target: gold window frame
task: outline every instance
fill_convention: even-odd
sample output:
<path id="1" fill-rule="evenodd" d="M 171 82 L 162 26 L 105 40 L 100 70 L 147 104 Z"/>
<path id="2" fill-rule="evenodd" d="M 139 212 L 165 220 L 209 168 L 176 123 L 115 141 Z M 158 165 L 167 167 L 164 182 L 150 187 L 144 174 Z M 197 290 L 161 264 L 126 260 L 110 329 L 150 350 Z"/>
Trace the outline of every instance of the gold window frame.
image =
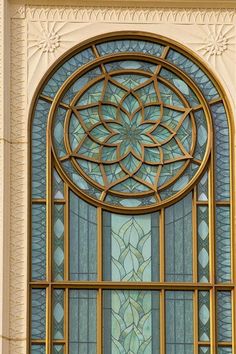
<path id="1" fill-rule="evenodd" d="M 102 316 L 103 307 L 102 294 L 104 289 L 139 290 L 160 290 L 160 350 L 160 354 L 165 354 L 165 290 L 192 290 L 194 294 L 193 300 L 194 308 L 194 354 L 198 354 L 198 347 L 203 346 L 210 346 L 212 354 L 217 353 L 218 343 L 223 347 L 232 346 L 232 353 L 236 354 L 236 258 L 233 251 L 236 244 L 233 223 L 235 212 L 235 206 L 234 197 L 236 193 L 234 180 L 235 176 L 235 162 L 233 154 L 233 139 L 235 132 L 233 121 L 233 113 L 226 93 L 222 85 L 207 64 L 192 51 L 183 45 L 168 38 L 150 33 L 133 31 L 120 31 L 91 38 L 77 45 L 60 57 L 45 74 L 40 82 L 32 100 L 29 117 L 29 139 L 30 143 L 29 154 L 30 169 L 32 164 L 31 156 L 32 150 L 31 146 L 32 142 L 32 118 L 38 96 L 47 101 L 49 97 L 44 97 L 40 93 L 43 86 L 49 78 L 59 67 L 65 59 L 70 57 L 78 51 L 90 46 L 95 47 L 95 43 L 106 40 L 127 38 L 149 39 L 177 50 L 198 64 L 202 71 L 209 75 L 220 94 L 220 100 L 212 100 L 211 104 L 223 102 L 226 109 L 229 127 L 230 165 L 230 201 L 215 201 L 215 193 L 213 132 L 211 142 L 208 148 L 208 155 L 204 157 L 207 161 L 205 168 L 194 177 L 192 185 L 180 192 L 165 205 L 131 210 L 124 207 L 114 208 L 97 204 L 97 220 L 98 226 L 97 239 L 98 243 L 97 252 L 97 281 L 69 281 L 69 234 L 68 230 L 69 220 L 69 188 L 78 194 L 78 190 L 68 179 L 60 168 L 55 162 L 52 149 L 51 126 L 47 129 L 47 174 L 46 199 L 31 199 L 31 185 L 32 173 L 30 173 L 29 192 L 29 206 L 30 212 L 33 204 L 44 203 L 46 207 L 46 232 L 47 236 L 46 245 L 47 252 L 46 261 L 46 281 L 31 281 L 31 212 L 29 222 L 29 236 L 28 249 L 29 253 L 28 266 L 28 352 L 32 344 L 45 344 L 47 354 L 51 354 L 53 344 L 64 344 L 64 354 L 69 354 L 69 343 L 68 332 L 69 320 L 68 316 L 69 296 L 69 289 L 97 289 L 97 354 L 102 354 L 103 333 Z M 160 211 L 160 282 L 125 282 L 103 281 L 102 255 L 103 251 L 102 228 L 102 213 L 104 209 L 118 213 L 143 214 L 158 210 Z M 193 279 L 191 283 L 182 282 L 177 283 L 173 282 L 169 283 L 165 281 L 164 209 L 173 203 L 172 199 L 176 201 L 181 199 L 193 189 Z M 231 227 L 231 283 L 216 283 L 215 276 L 215 205 L 230 205 Z M 52 237 L 53 203 L 64 203 L 65 207 L 65 255 L 64 282 L 52 280 Z M 197 205 L 207 205 L 209 209 L 209 269 L 210 283 L 197 283 L 197 232 L 196 227 Z M 232 343 L 224 342 L 217 343 L 216 292 L 220 290 L 230 291 L 232 296 Z M 31 301 L 30 294 L 31 288 L 46 288 L 46 340 L 31 340 L 31 311 L 30 307 Z M 65 299 L 64 324 L 65 336 L 64 340 L 52 340 L 52 295 L 53 289 L 65 289 Z M 210 325 L 211 339 L 209 344 L 198 340 L 198 290 L 208 290 L 210 294 Z M 55 166 L 63 178 L 65 185 L 65 200 L 54 200 L 52 193 L 52 171 Z M 197 200 L 197 183 L 207 168 L 209 168 L 209 198 L 207 202 Z M 60 96 L 64 89 L 63 84 L 56 96 Z M 91 203 L 91 199 L 83 195 L 83 199 Z M 49 122 L 53 114 L 54 106 L 49 115 Z M 198 89 L 201 100 L 205 100 L 203 95 Z M 186 73 L 186 79 L 192 87 L 192 84 Z M 170 64 L 171 68 L 178 72 L 174 66 Z M 123 54 L 126 59 L 128 55 Z"/>

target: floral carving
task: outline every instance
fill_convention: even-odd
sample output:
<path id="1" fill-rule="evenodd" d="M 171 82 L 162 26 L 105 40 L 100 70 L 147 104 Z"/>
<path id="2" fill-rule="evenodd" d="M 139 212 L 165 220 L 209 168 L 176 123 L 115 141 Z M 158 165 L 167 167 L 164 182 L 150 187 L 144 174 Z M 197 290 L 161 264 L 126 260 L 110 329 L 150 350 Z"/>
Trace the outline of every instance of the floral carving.
<path id="1" fill-rule="evenodd" d="M 54 32 L 55 31 L 50 31 L 48 32 L 44 31 L 42 32 L 42 36 L 38 41 L 38 48 L 42 49 L 43 52 L 54 52 L 60 45 L 60 36 L 59 34 Z"/>

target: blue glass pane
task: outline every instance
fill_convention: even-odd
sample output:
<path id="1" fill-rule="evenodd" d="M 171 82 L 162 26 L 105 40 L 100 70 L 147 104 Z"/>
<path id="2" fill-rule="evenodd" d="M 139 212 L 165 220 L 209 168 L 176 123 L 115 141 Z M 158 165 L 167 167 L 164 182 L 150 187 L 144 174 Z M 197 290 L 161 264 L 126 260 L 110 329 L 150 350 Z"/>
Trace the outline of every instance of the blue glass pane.
<path id="1" fill-rule="evenodd" d="M 232 347 L 218 347 L 218 349 L 217 353 L 220 354 L 230 354 L 234 353 L 232 351 Z"/>
<path id="2" fill-rule="evenodd" d="M 112 195 L 108 194 L 105 200 L 108 204 L 119 206 L 128 207 L 136 207 L 147 206 L 153 204 L 155 204 L 157 201 L 155 197 L 154 196 L 150 196 L 139 198 L 122 198 Z"/>
<path id="3" fill-rule="evenodd" d="M 46 130 L 48 115 L 50 107 L 50 104 L 42 100 L 38 100 L 35 110 L 34 116 L 32 124 L 32 198 L 45 198 L 46 192 Z"/>
<path id="4" fill-rule="evenodd" d="M 228 291 L 218 291 L 217 294 L 217 325 L 218 341 L 227 342 L 231 342 L 232 338 L 232 316 L 231 293 Z"/>
<path id="5" fill-rule="evenodd" d="M 63 339 L 64 337 L 64 290 L 60 289 L 54 289 L 53 292 L 53 339 Z"/>
<path id="6" fill-rule="evenodd" d="M 201 201 L 207 201 L 208 199 L 208 170 L 203 176 L 199 182 L 198 185 L 197 190 L 198 188 L 198 200 Z"/>
<path id="7" fill-rule="evenodd" d="M 206 342 L 210 341 L 210 295 L 208 291 L 199 291 L 198 294 L 198 310 L 199 314 L 198 329 L 198 333 L 199 341 Z"/>
<path id="8" fill-rule="evenodd" d="M 175 204 L 165 209 L 165 279 L 169 282 L 192 282 L 192 194 L 189 195 Z"/>
<path id="9" fill-rule="evenodd" d="M 211 352 L 211 348 L 208 346 L 204 346 L 206 347 L 202 346 L 200 347 L 199 348 L 199 354 L 210 354 Z"/>
<path id="10" fill-rule="evenodd" d="M 199 160 L 203 160 L 206 151 L 206 147 L 208 139 L 208 135 L 207 124 L 205 114 L 203 110 L 199 110 L 194 113 L 195 123 L 196 121 L 197 135 L 197 140 L 195 149 L 194 153 L 194 157 Z"/>
<path id="11" fill-rule="evenodd" d="M 162 52 L 163 52 L 164 46 L 160 44 L 142 40 L 128 39 L 124 39 L 126 40 L 118 40 L 108 41 L 104 43 L 99 44 L 96 46 L 98 51 L 101 56 L 115 53 L 130 52 L 134 52 L 145 53 L 151 55 L 157 56 L 157 57 L 161 56 Z"/>
<path id="12" fill-rule="evenodd" d="M 97 209 L 84 201 L 71 192 L 70 193 L 70 280 L 97 280 Z"/>
<path id="13" fill-rule="evenodd" d="M 103 217 L 103 243 L 104 247 L 103 256 L 103 272 L 104 280 L 123 281 L 159 281 L 159 213 L 136 216 L 128 215 L 111 214 L 107 212 L 104 212 Z"/>
<path id="14" fill-rule="evenodd" d="M 31 268 L 32 273 L 31 275 L 33 280 L 42 280 L 46 278 L 46 206 L 43 204 L 33 204 L 32 207 L 32 251 L 31 258 L 32 256 L 31 264 L 32 270 Z"/>
<path id="15" fill-rule="evenodd" d="M 43 93 L 44 95 L 49 96 L 53 98 L 62 85 L 69 76 L 82 66 L 84 65 L 95 58 L 94 54 L 90 48 L 87 49 L 75 55 L 68 60 L 56 71 L 52 77 L 48 82 L 44 88 Z"/>
<path id="16" fill-rule="evenodd" d="M 35 344 L 31 345 L 31 354 L 45 354 L 46 352 L 46 350 L 45 345 L 38 345 Z"/>
<path id="17" fill-rule="evenodd" d="M 59 280 L 59 281 L 64 279 L 64 205 L 60 204 L 54 204 L 54 211 L 53 215 L 54 219 L 53 230 L 53 276 L 54 280 Z"/>
<path id="18" fill-rule="evenodd" d="M 226 206 L 224 207 L 217 206 L 216 209 L 216 276 L 217 282 L 230 282 L 231 278 L 231 246 L 230 223 L 230 208 Z"/>
<path id="19" fill-rule="evenodd" d="M 189 354 L 193 354 L 194 352 L 193 344 L 194 340 L 193 335 L 193 292 L 181 291 L 166 291 L 166 353 L 171 354 L 178 354 L 182 353 Z"/>
<path id="20" fill-rule="evenodd" d="M 197 211 L 197 224 L 198 246 L 198 281 L 201 282 L 209 282 L 209 215 L 208 206 L 198 206 Z"/>
<path id="21" fill-rule="evenodd" d="M 53 171 L 53 197 L 56 199 L 64 199 L 64 183 L 63 181 L 56 170 L 55 168 Z"/>
<path id="22" fill-rule="evenodd" d="M 174 85 L 187 100 L 189 102 L 190 106 L 194 106 L 199 104 L 200 103 L 197 97 L 190 87 L 182 79 L 172 72 L 166 69 L 162 69 L 159 76 L 164 78 Z"/>
<path id="23" fill-rule="evenodd" d="M 96 301 L 97 292 L 93 290 L 70 290 L 69 293 L 69 352 L 72 354 L 96 354 L 96 333 L 97 329 L 96 318 Z"/>
<path id="24" fill-rule="evenodd" d="M 159 333 L 160 325 L 160 318 L 159 292 L 155 291 L 103 291 L 104 321 L 104 326 L 103 330 L 104 334 L 104 354 L 124 354 L 128 353 L 153 354 L 160 354 L 160 337 Z"/>
<path id="25" fill-rule="evenodd" d="M 66 116 L 67 110 L 63 108 L 59 107 L 56 111 L 54 123 L 53 128 L 53 137 L 54 145 L 56 152 L 59 157 L 62 157 L 66 155 L 66 151 L 64 141 L 64 124 Z"/>
<path id="26" fill-rule="evenodd" d="M 121 61 L 116 61 L 105 64 L 106 71 L 110 73 L 110 72 L 127 69 L 132 70 L 140 70 L 145 71 L 150 73 L 154 73 L 157 67 L 158 66 L 151 63 L 150 63 L 138 60 L 125 60 Z"/>
<path id="27" fill-rule="evenodd" d="M 34 339 L 45 339 L 46 333 L 46 290 L 44 289 L 32 289 L 31 292 L 31 338 Z"/>
<path id="28" fill-rule="evenodd" d="M 215 161 L 215 169 L 216 187 L 215 185 L 216 193 L 216 200 L 229 200 L 230 196 L 230 165 L 229 158 L 230 154 L 229 147 L 229 131 L 228 122 L 224 106 L 224 105 L 220 103 L 211 106 L 211 109 L 213 117 L 213 121 L 215 132 L 215 148 L 216 152 Z"/>
<path id="29" fill-rule="evenodd" d="M 53 348 L 53 354 L 64 354 L 64 346 L 62 345 L 54 345 Z"/>
<path id="30" fill-rule="evenodd" d="M 188 75 L 199 87 L 202 91 L 207 100 L 210 100 L 215 99 L 219 97 L 217 90 L 207 75 L 200 69 L 198 65 L 182 54 L 176 51 L 171 49 L 168 54 L 166 59 L 175 65 L 188 74 Z"/>

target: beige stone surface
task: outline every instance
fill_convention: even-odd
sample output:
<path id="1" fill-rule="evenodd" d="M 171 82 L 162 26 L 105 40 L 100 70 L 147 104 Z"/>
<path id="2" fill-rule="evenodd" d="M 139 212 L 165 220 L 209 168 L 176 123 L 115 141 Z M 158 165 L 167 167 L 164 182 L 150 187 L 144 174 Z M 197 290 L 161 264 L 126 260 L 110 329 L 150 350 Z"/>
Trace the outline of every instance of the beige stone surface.
<path id="1" fill-rule="evenodd" d="M 0 190 L 0 347 L 0 353 L 26 354 L 27 312 L 27 226 L 29 213 L 27 204 L 29 167 L 28 162 L 28 113 L 32 98 L 41 78 L 55 61 L 64 53 L 78 43 L 95 35 L 117 31 L 132 30 L 152 32 L 176 40 L 192 50 L 203 59 L 206 65 L 210 67 L 225 89 L 233 110 L 235 113 L 236 91 L 236 9 L 217 9 L 163 8 L 147 7 L 147 1 L 144 8 L 122 7 L 122 1 L 117 1 L 121 7 L 92 7 L 86 0 L 86 7 L 40 6 L 36 6 L 33 1 L 27 6 L 21 3 L 11 4 L 8 12 L 7 2 L 2 0 L 0 4 Z M 229 7 L 233 2 L 227 1 Z M 110 0 L 108 6 L 113 6 Z"/>

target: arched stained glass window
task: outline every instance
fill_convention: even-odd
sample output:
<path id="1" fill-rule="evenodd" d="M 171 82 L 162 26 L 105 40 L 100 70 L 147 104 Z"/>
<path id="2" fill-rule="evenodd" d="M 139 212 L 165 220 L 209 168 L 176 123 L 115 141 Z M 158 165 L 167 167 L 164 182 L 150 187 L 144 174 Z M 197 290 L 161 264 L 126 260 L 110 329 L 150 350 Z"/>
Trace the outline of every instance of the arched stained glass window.
<path id="1" fill-rule="evenodd" d="M 222 89 L 203 64 L 186 49 L 170 40 L 149 34 L 122 32 L 96 38 L 79 45 L 58 61 L 43 80 L 34 99 L 31 115 L 31 239 L 29 352 L 36 354 L 43 353 L 52 354 L 214 354 L 233 353 L 234 293 L 230 197 L 230 144 L 229 109 Z"/>

